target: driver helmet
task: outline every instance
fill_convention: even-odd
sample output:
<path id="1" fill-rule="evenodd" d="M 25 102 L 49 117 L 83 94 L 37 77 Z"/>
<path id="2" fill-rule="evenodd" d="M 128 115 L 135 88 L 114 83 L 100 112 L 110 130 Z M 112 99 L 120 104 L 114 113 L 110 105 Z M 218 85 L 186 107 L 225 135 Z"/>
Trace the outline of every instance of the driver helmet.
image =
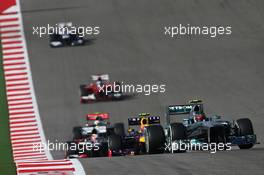
<path id="1" fill-rule="evenodd" d="M 199 106 L 200 105 L 195 105 L 193 109 L 194 121 L 197 122 L 205 120 L 206 116 L 205 118 L 205 115 L 201 110 Z"/>
<path id="2" fill-rule="evenodd" d="M 98 116 L 98 118 L 97 116 L 95 122 L 94 120 L 94 125 L 98 125 L 102 122 L 102 118 Z"/>
<path id="3" fill-rule="evenodd" d="M 95 120 L 94 123 L 94 125 L 97 125 L 101 122 L 99 120 Z"/>
<path id="4" fill-rule="evenodd" d="M 97 86 L 99 87 L 103 85 L 103 81 L 101 77 L 98 77 L 97 81 L 96 82 Z"/>
<path id="5" fill-rule="evenodd" d="M 132 128 L 128 128 L 128 130 L 127 130 L 129 134 L 133 134 L 135 130 Z"/>
<path id="6" fill-rule="evenodd" d="M 205 115 L 203 114 L 196 114 L 194 118 L 195 121 L 197 122 L 205 120 Z"/>
<path id="7" fill-rule="evenodd" d="M 145 127 L 150 125 L 149 124 L 148 118 L 142 118 L 141 120 L 140 129 L 140 133 L 142 133 L 143 132 Z"/>
<path id="8" fill-rule="evenodd" d="M 91 139 L 92 142 L 96 142 L 97 137 L 98 137 L 96 129 L 95 128 L 92 132 Z"/>
<path id="9" fill-rule="evenodd" d="M 193 109 L 193 112 L 196 113 L 200 112 L 200 108 L 199 105 L 195 105 Z"/>

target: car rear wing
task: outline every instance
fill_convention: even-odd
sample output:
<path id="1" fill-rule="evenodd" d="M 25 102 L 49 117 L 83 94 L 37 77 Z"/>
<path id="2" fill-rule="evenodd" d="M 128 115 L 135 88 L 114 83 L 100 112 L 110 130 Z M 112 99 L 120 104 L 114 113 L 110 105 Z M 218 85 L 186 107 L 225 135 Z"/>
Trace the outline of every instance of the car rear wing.
<path id="1" fill-rule="evenodd" d="M 130 126 L 137 125 L 141 125 L 142 118 L 143 119 L 145 119 L 149 122 L 147 123 L 151 125 L 154 124 L 159 124 L 160 122 L 160 117 L 158 116 L 150 116 L 146 117 L 138 117 L 128 118 L 128 125 Z"/>
<path id="2" fill-rule="evenodd" d="M 168 114 L 171 115 L 176 115 L 185 114 L 189 114 L 191 112 L 192 108 L 193 105 L 170 105 L 172 106 L 168 106 L 167 111 Z"/>
<path id="3" fill-rule="evenodd" d="M 61 22 L 56 25 L 59 25 L 57 26 L 61 28 L 65 27 L 69 27 L 73 26 L 72 22 Z"/>
<path id="4" fill-rule="evenodd" d="M 176 115 L 189 114 L 191 112 L 193 105 L 194 104 L 189 104 L 185 105 L 171 105 L 167 107 L 166 112 L 166 122 L 168 126 L 170 123 L 170 119 L 171 115 Z"/>
<path id="5" fill-rule="evenodd" d="M 95 81 L 97 81 L 100 77 L 100 79 L 105 81 L 109 81 L 109 75 L 107 74 L 102 74 L 100 75 L 92 75 L 92 80 Z"/>
<path id="6" fill-rule="evenodd" d="M 180 105 L 171 105 L 167 106 L 166 111 L 166 121 L 168 126 L 170 123 L 170 116 L 173 115 L 190 114 L 190 113 L 193 109 L 195 106 L 199 106 L 199 108 L 202 112 L 203 110 L 203 101 L 198 99 L 193 99 L 188 102 L 188 104 Z"/>
<path id="7" fill-rule="evenodd" d="M 96 117 L 101 117 L 101 119 L 106 120 L 110 118 L 109 114 L 107 113 L 97 113 L 99 114 L 95 113 L 91 113 L 93 114 L 87 114 L 86 117 L 87 121 L 95 120 L 98 118 Z"/>

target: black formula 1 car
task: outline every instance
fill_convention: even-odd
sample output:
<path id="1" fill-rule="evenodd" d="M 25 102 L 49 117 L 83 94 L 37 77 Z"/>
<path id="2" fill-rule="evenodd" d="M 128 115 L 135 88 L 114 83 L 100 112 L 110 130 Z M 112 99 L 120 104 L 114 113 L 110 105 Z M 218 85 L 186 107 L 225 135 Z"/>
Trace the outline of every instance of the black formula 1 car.
<path id="1" fill-rule="evenodd" d="M 98 157 L 113 156 L 132 155 L 145 154 L 160 153 L 164 152 L 165 142 L 165 136 L 164 131 L 160 123 L 160 117 L 156 116 L 152 116 L 148 113 L 142 113 L 137 117 L 133 117 L 128 119 L 128 123 L 129 127 L 128 132 L 125 131 L 124 123 L 116 123 L 112 125 L 108 122 L 109 116 L 107 113 L 96 113 L 92 114 L 88 114 L 87 119 L 88 123 L 83 127 L 74 127 L 73 130 L 74 138 L 73 136 L 73 141 L 67 142 L 69 148 L 75 148 L 66 150 L 66 158 L 77 158 Z M 137 129 L 133 129 L 133 127 L 138 127 Z"/>
<path id="2" fill-rule="evenodd" d="M 204 112 L 203 108 L 203 104 L 201 100 L 193 100 L 188 103 L 190 104 L 182 105 L 172 105 L 168 106 L 166 120 L 167 120 L 165 129 L 166 137 L 166 141 L 170 152 L 182 151 L 180 145 L 179 147 L 179 142 L 184 142 L 192 146 L 200 146 L 204 144 L 211 144 L 213 143 L 218 144 L 222 144 L 222 147 L 227 148 L 227 145 L 231 150 L 231 146 L 236 145 L 241 149 L 249 149 L 253 147 L 257 142 L 256 136 L 254 133 L 253 126 L 249 118 L 242 118 L 235 121 L 228 121 L 224 120 L 219 116 L 207 117 Z M 189 116 L 183 119 L 183 123 L 171 123 L 171 115 L 180 115 L 182 114 L 186 114 Z"/>
<path id="3" fill-rule="evenodd" d="M 72 46 L 77 46 L 84 45 L 86 40 L 77 33 L 72 33 L 70 29 L 72 27 L 72 23 L 70 22 L 67 23 L 59 23 L 58 26 L 59 30 L 56 32 L 51 32 L 50 37 L 50 47 L 55 48 L 55 47 Z"/>
<path id="4" fill-rule="evenodd" d="M 110 117 L 108 113 L 94 113 L 86 115 L 87 123 L 84 127 L 73 127 L 73 141 L 67 142 L 68 146 L 66 153 L 66 158 L 77 158 L 96 157 L 113 156 L 122 154 L 122 146 L 121 148 L 122 142 L 121 137 L 114 132 L 115 128 L 109 122 Z"/>

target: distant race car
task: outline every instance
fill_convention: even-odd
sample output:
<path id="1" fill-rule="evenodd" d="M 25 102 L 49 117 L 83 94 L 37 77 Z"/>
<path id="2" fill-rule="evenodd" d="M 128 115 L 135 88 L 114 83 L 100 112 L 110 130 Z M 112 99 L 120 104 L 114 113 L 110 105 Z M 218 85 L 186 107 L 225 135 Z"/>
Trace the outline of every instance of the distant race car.
<path id="1" fill-rule="evenodd" d="M 186 143 L 198 144 L 209 143 L 230 143 L 232 147 L 232 145 L 237 145 L 241 149 L 249 149 L 253 147 L 257 142 L 256 136 L 253 130 L 253 126 L 249 118 L 242 118 L 235 121 L 227 121 L 222 119 L 218 116 L 207 117 L 204 112 L 203 108 L 203 104 L 201 100 L 191 100 L 188 104 L 182 105 L 171 105 L 167 107 L 166 125 L 165 129 L 167 145 L 170 145 L 170 152 L 176 152 L 180 150 L 175 149 L 174 145 L 179 143 L 180 140 Z M 189 116 L 187 118 L 183 119 L 183 123 L 171 123 L 171 115 L 180 115 L 182 114 L 186 114 Z"/>
<path id="2" fill-rule="evenodd" d="M 122 141 L 120 136 L 115 133 L 115 125 L 111 126 L 109 120 L 110 117 L 108 113 L 92 113 L 86 115 L 87 122 L 85 126 L 81 127 L 79 126 L 73 128 L 73 140 L 68 142 L 68 149 L 66 152 L 66 158 L 77 158 L 96 157 L 113 156 L 117 155 L 121 155 L 122 151 Z"/>
<path id="3" fill-rule="evenodd" d="M 81 103 L 85 103 L 98 101 L 117 100 L 121 100 L 123 96 L 122 93 L 119 82 L 115 82 L 111 83 L 109 81 L 109 76 L 108 74 L 105 74 L 101 75 L 93 75 L 92 78 L 93 82 L 87 85 L 80 85 L 80 93 Z"/>
<path id="4" fill-rule="evenodd" d="M 56 32 L 58 33 L 54 33 L 50 34 L 50 47 L 55 47 L 72 46 L 76 46 L 83 45 L 85 44 L 85 40 L 83 36 L 82 38 L 78 33 L 72 33 L 70 29 L 72 27 L 72 23 L 70 22 L 66 22 L 68 23 L 59 23 L 58 26 L 61 29 Z"/>

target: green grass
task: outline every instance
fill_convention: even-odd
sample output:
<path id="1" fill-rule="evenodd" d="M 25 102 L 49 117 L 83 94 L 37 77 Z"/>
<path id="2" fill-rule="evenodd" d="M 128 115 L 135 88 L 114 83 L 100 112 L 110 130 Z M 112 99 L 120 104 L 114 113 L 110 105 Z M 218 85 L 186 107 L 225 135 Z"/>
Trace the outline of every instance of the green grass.
<path id="1" fill-rule="evenodd" d="M 3 61 L 1 51 L 2 49 L 0 44 L 0 175 L 16 175 L 16 168 L 15 164 L 13 160 L 11 145 L 9 127 L 9 120 L 7 102 L 6 93 L 3 69 Z"/>

